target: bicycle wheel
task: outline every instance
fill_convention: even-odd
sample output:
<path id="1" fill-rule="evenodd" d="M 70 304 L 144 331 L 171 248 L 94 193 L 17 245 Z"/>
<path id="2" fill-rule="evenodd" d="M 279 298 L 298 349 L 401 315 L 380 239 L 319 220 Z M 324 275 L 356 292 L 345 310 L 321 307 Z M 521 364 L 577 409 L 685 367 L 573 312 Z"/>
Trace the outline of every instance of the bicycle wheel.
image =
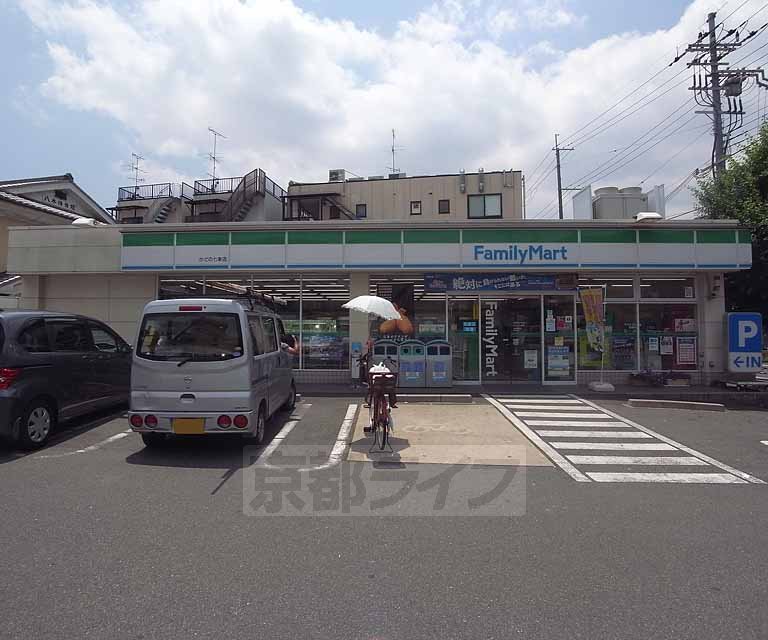
<path id="1" fill-rule="evenodd" d="M 388 438 L 388 427 L 387 402 L 383 394 L 379 400 L 377 413 L 378 417 L 377 423 L 380 430 L 381 428 L 381 433 L 380 450 L 383 450 L 387 444 Z"/>

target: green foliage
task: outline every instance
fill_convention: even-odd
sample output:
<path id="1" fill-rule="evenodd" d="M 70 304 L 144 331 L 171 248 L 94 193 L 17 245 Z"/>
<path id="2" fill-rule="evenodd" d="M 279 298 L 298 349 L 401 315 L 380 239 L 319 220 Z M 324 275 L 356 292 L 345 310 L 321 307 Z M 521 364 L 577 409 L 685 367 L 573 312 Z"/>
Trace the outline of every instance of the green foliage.
<path id="1" fill-rule="evenodd" d="M 761 195 L 760 182 L 765 181 L 764 193 L 768 193 L 768 126 L 764 126 L 756 136 L 750 140 L 739 157 L 730 159 L 724 172 L 716 179 L 710 177 L 699 181 L 698 187 L 694 189 L 694 194 L 705 217 L 713 219 L 735 219 L 751 230 L 753 237 L 753 265 L 752 270 L 726 274 L 726 302 L 729 310 L 751 310 L 760 311 L 768 317 L 768 201 Z"/>

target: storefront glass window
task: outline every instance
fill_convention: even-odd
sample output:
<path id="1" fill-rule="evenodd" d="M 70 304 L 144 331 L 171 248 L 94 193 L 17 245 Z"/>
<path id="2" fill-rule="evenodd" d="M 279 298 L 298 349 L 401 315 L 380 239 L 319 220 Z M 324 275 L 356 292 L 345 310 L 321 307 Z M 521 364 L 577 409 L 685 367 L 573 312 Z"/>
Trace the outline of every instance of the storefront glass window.
<path id="1" fill-rule="evenodd" d="M 406 276 L 382 276 L 370 277 L 370 294 L 382 297 L 392 302 L 400 312 L 401 316 L 400 320 L 385 320 L 371 319 L 370 334 L 373 339 L 387 339 L 399 342 L 410 339 L 415 339 L 425 342 L 446 339 L 446 295 L 442 293 L 425 293 L 423 278 L 410 278 Z"/>
<path id="2" fill-rule="evenodd" d="M 656 304 L 640 305 L 641 368 L 645 369 L 658 370 L 692 370 L 697 368 L 698 358 L 698 340 L 696 306 L 685 304 L 660 305 Z"/>
<path id="3" fill-rule="evenodd" d="M 634 298 L 634 282 L 633 278 L 599 278 L 579 277 L 577 285 L 581 288 L 605 287 L 604 292 L 607 299 L 613 299 L 617 298 L 621 299 Z"/>
<path id="4" fill-rule="evenodd" d="M 349 312 L 341 307 L 349 298 L 349 279 L 345 277 L 311 278 L 303 277 L 303 304 L 301 341 L 303 369 L 347 369 L 349 365 Z"/>
<path id="5" fill-rule="evenodd" d="M 656 277 L 654 278 L 640 278 L 640 284 L 641 298 L 648 299 L 695 299 L 695 278 L 691 277 Z"/>
<path id="6" fill-rule="evenodd" d="M 637 304 L 613 304 L 609 303 L 605 307 L 605 342 L 606 346 L 604 366 L 605 370 L 637 370 Z M 579 368 L 585 370 L 599 370 L 603 364 L 602 360 L 603 354 L 590 348 L 587 334 L 582 305 L 578 304 L 579 337 L 578 342 Z"/>
<path id="7" fill-rule="evenodd" d="M 479 381 L 479 348 L 480 332 L 479 303 L 478 298 L 472 299 L 450 299 L 448 304 L 449 310 L 449 340 L 452 346 L 453 360 L 452 358 L 454 380 L 471 381 Z"/>
<path id="8" fill-rule="evenodd" d="M 544 296 L 544 380 L 552 382 L 566 382 L 575 380 L 576 357 L 575 353 L 574 296 Z"/>
<path id="9" fill-rule="evenodd" d="M 173 276 L 175 277 L 160 278 L 158 299 L 198 298 L 204 296 L 204 278 L 201 276 L 195 277 Z"/>

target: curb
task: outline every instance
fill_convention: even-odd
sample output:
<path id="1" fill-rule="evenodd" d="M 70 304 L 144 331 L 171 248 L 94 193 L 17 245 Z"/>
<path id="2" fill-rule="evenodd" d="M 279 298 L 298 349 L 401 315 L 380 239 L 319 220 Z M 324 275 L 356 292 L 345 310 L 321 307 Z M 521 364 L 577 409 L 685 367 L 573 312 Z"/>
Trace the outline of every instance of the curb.
<path id="1" fill-rule="evenodd" d="M 644 399 L 629 399 L 628 404 L 632 407 L 658 408 L 685 409 L 707 411 L 724 412 L 726 409 L 723 404 L 716 403 L 668 400 Z"/>

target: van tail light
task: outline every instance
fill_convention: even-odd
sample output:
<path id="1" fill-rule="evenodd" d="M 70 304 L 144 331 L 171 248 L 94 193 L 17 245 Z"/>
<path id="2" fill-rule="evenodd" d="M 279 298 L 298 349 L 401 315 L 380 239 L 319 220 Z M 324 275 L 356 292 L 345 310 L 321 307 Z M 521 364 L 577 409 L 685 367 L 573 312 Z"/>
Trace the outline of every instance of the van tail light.
<path id="1" fill-rule="evenodd" d="M 203 311 L 203 306 L 191 305 L 181 305 L 183 306 L 179 306 L 179 311 L 182 312 Z"/>
<path id="2" fill-rule="evenodd" d="M 234 424 L 236 428 L 243 429 L 248 426 L 248 418 L 244 415 L 237 415 L 234 419 Z"/>
<path id="3" fill-rule="evenodd" d="M 226 415 L 220 415 L 217 421 L 218 428 L 226 429 L 230 427 L 232 423 L 232 421 L 230 417 Z"/>
<path id="4" fill-rule="evenodd" d="M 143 420 L 141 416 L 137 414 L 133 414 L 130 418 L 130 423 L 132 427 L 137 428 L 141 428 L 143 425 Z"/>
<path id="5" fill-rule="evenodd" d="M 150 415 L 145 416 L 144 420 L 144 424 L 149 428 L 156 428 L 158 425 L 158 420 L 156 416 L 150 414 Z"/>
<path id="6" fill-rule="evenodd" d="M 9 388 L 13 382 L 21 373 L 21 369 L 13 368 L 0 368 L 0 390 L 5 390 Z"/>

